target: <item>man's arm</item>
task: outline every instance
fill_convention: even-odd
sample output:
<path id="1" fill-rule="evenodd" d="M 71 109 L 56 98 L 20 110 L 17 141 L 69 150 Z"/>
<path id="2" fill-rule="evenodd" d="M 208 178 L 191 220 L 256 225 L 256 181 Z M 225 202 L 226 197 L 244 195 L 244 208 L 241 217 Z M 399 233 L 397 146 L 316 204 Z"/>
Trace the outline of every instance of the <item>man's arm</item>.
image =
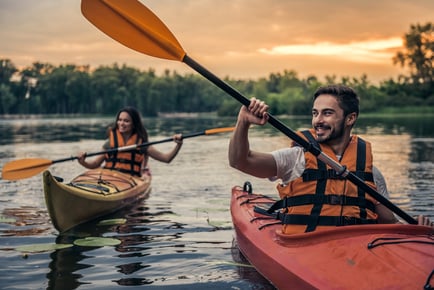
<path id="1" fill-rule="evenodd" d="M 251 150 L 248 138 L 248 131 L 251 124 L 264 125 L 268 120 L 267 109 L 268 111 L 268 106 L 262 102 L 252 97 L 249 107 L 243 106 L 240 110 L 236 126 L 230 141 L 228 154 L 230 166 L 231 166 L 245 173 L 258 177 L 264 178 L 271 177 L 276 175 L 276 164 L 273 156 L 269 153 L 256 152 Z"/>
<path id="2" fill-rule="evenodd" d="M 396 223 L 400 222 L 398 220 L 391 210 L 390 210 L 385 206 L 381 203 L 377 202 L 375 209 L 378 216 L 378 223 L 383 224 L 389 224 Z M 377 188 L 377 191 L 385 197 L 388 198 L 389 194 L 387 189 L 387 185 L 385 181 L 384 177 L 379 169 L 374 166 L 372 170 L 373 172 L 374 181 Z"/>

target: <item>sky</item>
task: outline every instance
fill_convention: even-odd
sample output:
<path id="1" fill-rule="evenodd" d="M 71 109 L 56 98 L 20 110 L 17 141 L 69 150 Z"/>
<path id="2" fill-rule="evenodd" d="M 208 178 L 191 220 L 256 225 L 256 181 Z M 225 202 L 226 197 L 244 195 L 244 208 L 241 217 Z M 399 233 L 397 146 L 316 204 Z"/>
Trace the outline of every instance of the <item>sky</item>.
<path id="1" fill-rule="evenodd" d="M 217 76 L 241 79 L 256 79 L 289 70 L 295 70 L 301 79 L 313 74 L 322 80 L 326 75 L 357 77 L 366 74 L 371 82 L 375 83 L 409 73 L 405 69 L 393 64 L 392 57 L 403 48 L 403 37 L 410 29 L 410 25 L 434 22 L 434 0 L 428 0 L 140 0 L 162 20 L 176 37 L 188 55 Z M 14 65 L 20 68 L 29 66 L 36 61 L 56 65 L 65 64 L 88 65 L 95 68 L 102 65 L 123 64 L 143 70 L 154 69 L 160 74 L 167 69 L 183 74 L 196 72 L 182 62 L 159 59 L 134 51 L 120 44 L 103 33 L 90 23 L 81 13 L 79 0 L 0 0 L 0 59 L 10 59 Z"/>

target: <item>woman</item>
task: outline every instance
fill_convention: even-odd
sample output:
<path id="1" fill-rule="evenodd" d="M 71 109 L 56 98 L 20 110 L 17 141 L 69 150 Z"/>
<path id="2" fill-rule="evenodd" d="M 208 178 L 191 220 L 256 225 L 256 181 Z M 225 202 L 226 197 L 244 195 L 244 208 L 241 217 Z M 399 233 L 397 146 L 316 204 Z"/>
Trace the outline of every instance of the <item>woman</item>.
<path id="1" fill-rule="evenodd" d="M 182 134 L 177 134 L 172 137 L 176 145 L 170 152 L 164 153 L 151 146 L 139 148 L 135 150 L 123 152 L 117 152 L 98 156 L 90 161 L 86 161 L 86 152 L 81 152 L 78 157 L 78 162 L 83 166 L 89 169 L 99 168 L 105 160 L 104 168 L 121 171 L 136 176 L 141 176 L 144 174 L 150 174 L 147 164 L 149 157 L 162 162 L 169 163 L 173 160 L 179 151 L 182 145 Z M 114 128 L 109 128 L 108 134 L 109 138 L 103 146 L 103 150 L 141 144 L 148 142 L 148 134 L 142 123 L 141 117 L 138 111 L 132 107 L 125 107 L 118 112 L 116 119 Z"/>

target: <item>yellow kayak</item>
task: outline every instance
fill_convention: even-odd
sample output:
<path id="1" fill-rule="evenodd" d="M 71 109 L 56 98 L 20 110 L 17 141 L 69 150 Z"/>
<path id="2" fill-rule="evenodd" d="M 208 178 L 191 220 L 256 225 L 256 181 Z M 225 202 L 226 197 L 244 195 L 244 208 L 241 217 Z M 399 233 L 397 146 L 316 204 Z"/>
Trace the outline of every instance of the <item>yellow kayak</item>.
<path id="1" fill-rule="evenodd" d="M 48 211 L 53 225 L 60 232 L 64 232 L 75 226 L 102 216 L 116 211 L 148 196 L 151 190 L 151 176 L 146 175 L 140 178 L 112 170 L 104 169 L 96 169 L 87 171 L 76 177 L 70 183 L 63 183 L 61 178 L 55 177 L 48 171 L 43 172 L 43 179 L 45 199 Z"/>

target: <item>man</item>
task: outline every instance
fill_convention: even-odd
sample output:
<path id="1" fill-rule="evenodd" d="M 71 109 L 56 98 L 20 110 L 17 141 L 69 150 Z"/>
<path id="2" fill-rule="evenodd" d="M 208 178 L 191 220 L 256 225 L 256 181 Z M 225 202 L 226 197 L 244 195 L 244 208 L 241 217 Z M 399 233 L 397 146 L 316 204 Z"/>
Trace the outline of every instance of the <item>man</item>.
<path id="1" fill-rule="evenodd" d="M 252 97 L 249 107 L 242 106 L 239 113 L 236 128 L 230 142 L 229 149 L 229 161 L 231 166 L 239 170 L 257 177 L 274 179 L 281 179 L 281 183 L 277 186 L 284 210 L 280 218 L 283 224 L 283 232 L 288 234 L 321 230 L 336 226 L 355 224 L 386 223 L 397 223 L 398 221 L 391 211 L 349 181 L 339 176 L 323 162 L 316 159 L 314 155 L 296 144 L 290 148 L 286 148 L 268 153 L 257 152 L 250 150 L 248 138 L 248 130 L 251 124 L 264 125 L 268 120 L 268 105 Z M 372 153 L 370 143 L 350 133 L 359 115 L 359 101 L 356 92 L 350 88 L 339 84 L 319 88 L 315 93 L 312 111 L 312 129 L 297 133 L 303 138 L 319 147 L 327 155 L 343 165 L 361 178 L 368 184 L 387 196 L 387 191 L 384 179 L 379 171 L 372 165 Z M 423 216 L 418 216 L 418 224 L 433 226 L 429 219 Z"/>

